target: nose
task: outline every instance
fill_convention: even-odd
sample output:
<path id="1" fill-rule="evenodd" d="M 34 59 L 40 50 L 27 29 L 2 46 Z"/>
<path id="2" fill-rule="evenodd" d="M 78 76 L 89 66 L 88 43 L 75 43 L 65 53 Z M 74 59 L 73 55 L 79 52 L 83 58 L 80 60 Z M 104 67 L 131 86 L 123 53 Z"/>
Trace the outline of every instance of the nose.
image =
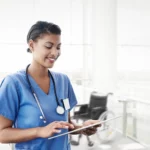
<path id="1" fill-rule="evenodd" d="M 56 47 L 52 47 L 51 52 L 51 56 L 55 57 L 56 58 L 58 56 L 59 52 Z"/>

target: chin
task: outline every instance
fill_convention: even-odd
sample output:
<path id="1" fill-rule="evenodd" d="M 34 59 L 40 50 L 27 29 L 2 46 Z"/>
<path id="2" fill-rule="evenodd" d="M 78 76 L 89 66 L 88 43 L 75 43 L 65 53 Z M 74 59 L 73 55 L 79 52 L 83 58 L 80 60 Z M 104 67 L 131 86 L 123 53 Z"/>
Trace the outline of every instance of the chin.
<path id="1" fill-rule="evenodd" d="M 51 65 L 47 65 L 47 68 L 53 68 L 54 64 L 49 64 Z"/>

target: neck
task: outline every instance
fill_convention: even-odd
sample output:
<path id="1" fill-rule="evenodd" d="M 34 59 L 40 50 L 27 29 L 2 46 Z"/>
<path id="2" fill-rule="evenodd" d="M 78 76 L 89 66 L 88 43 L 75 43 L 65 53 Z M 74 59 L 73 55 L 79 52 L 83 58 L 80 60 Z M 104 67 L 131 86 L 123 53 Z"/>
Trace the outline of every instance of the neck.
<path id="1" fill-rule="evenodd" d="M 33 62 L 32 62 L 28 69 L 28 73 L 32 76 L 40 78 L 48 77 L 48 69 L 44 67 L 37 63 Z"/>

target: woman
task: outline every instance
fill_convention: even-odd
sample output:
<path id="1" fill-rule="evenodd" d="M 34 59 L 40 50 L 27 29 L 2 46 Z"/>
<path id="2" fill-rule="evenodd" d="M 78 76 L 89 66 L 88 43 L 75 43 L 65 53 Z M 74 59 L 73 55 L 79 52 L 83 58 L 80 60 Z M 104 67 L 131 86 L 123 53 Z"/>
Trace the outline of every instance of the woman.
<path id="1" fill-rule="evenodd" d="M 57 134 L 65 132 L 68 130 L 74 130 L 80 127 L 72 124 L 69 113 L 72 108 L 77 104 L 77 101 L 73 89 L 69 80 L 67 76 L 63 74 L 50 71 L 49 72 L 49 68 L 52 68 L 55 62 L 61 54 L 61 32 L 60 27 L 54 24 L 42 21 L 39 21 L 31 27 L 27 36 L 27 42 L 29 47 L 27 51 L 32 53 L 32 61 L 30 65 L 28 65 L 26 69 L 17 72 L 13 74 L 7 76 L 2 82 L 0 88 L 0 143 L 15 143 L 15 150 L 66 150 L 70 149 L 70 145 L 68 139 L 68 135 L 59 137 L 54 139 L 48 140 L 48 138 Z M 89 135 L 96 133 L 96 127 L 94 128 L 88 129 L 83 132 L 84 134 Z M 95 123 L 97 121 L 92 120 L 84 122 L 83 125 L 84 126 Z"/>

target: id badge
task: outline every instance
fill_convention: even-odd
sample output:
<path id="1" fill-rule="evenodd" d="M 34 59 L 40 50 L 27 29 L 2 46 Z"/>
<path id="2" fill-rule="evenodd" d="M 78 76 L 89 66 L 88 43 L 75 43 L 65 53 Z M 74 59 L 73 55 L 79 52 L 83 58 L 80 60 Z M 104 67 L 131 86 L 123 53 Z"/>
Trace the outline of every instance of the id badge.
<path id="1" fill-rule="evenodd" d="M 63 102 L 65 109 L 66 110 L 70 109 L 69 99 L 67 98 L 62 100 L 64 101 Z"/>

